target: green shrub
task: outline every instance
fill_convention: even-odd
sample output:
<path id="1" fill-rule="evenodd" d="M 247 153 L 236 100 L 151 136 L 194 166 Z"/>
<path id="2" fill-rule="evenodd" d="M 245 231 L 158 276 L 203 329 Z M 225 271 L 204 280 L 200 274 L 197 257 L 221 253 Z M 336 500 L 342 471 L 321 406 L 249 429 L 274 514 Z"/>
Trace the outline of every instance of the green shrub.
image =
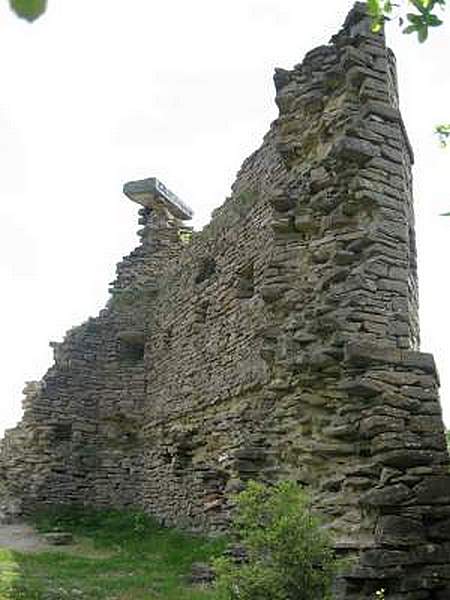
<path id="1" fill-rule="evenodd" d="M 303 489 L 293 482 L 282 482 L 270 488 L 259 483 L 249 482 L 247 489 L 236 497 L 237 506 L 234 527 L 237 538 L 246 550 L 248 560 L 240 566 L 230 559 L 216 559 L 214 566 L 217 576 L 217 590 L 220 600 L 318 600 L 327 600 L 331 598 L 331 586 L 337 563 L 332 548 L 330 536 L 320 527 L 318 519 L 311 514 L 309 498 Z"/>

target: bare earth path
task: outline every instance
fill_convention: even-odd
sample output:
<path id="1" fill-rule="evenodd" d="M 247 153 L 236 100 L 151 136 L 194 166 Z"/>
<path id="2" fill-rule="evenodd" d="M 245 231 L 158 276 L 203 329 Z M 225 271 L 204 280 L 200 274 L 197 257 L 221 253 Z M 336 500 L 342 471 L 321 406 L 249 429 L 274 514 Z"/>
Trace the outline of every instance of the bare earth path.
<path id="1" fill-rule="evenodd" d="M 6 525 L 0 525 L 0 548 L 4 548 L 21 552 L 26 551 L 45 551 L 54 549 L 54 547 L 45 542 L 33 529 L 33 528 L 25 523 L 17 522 L 17 523 Z"/>

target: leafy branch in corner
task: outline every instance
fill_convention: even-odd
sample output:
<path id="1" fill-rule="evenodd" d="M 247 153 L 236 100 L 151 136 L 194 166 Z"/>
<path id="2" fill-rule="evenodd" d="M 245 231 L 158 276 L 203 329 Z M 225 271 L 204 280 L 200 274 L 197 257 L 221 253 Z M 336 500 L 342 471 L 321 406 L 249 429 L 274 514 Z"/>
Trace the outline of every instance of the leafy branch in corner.
<path id="1" fill-rule="evenodd" d="M 417 33 L 419 43 L 425 42 L 428 38 L 430 28 L 435 28 L 440 26 L 444 23 L 436 11 L 442 12 L 446 6 L 446 0 L 405 0 L 400 4 L 396 3 L 391 0 L 367 0 L 367 7 L 368 13 L 372 20 L 372 31 L 376 33 L 380 31 L 386 21 L 398 20 L 400 27 L 403 27 L 403 33 L 408 34 Z M 440 124 L 435 127 L 435 133 L 438 137 L 441 147 L 446 148 L 450 137 L 450 124 Z"/>
<path id="2" fill-rule="evenodd" d="M 18 16 L 27 20 L 31 22 L 35 20 L 42 15 L 45 11 L 47 7 L 47 0 L 9 0 L 10 5 L 12 9 Z"/>
<path id="3" fill-rule="evenodd" d="M 427 40 L 430 28 L 438 27 L 444 23 L 437 13 L 436 10 L 445 8 L 446 0 L 408 0 L 399 5 L 390 0 L 367 0 L 368 11 L 373 21 L 372 28 L 375 33 L 382 28 L 384 22 L 397 19 L 405 34 L 417 33 L 418 40 L 421 44 Z"/>

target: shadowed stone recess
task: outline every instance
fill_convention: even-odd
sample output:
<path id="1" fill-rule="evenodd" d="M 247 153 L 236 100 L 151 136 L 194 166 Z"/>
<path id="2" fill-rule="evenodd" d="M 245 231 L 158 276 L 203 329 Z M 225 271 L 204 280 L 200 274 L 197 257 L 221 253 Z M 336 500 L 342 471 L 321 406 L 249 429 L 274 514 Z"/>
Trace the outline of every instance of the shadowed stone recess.
<path id="1" fill-rule="evenodd" d="M 293 70 L 277 69 L 274 77 L 279 114 L 260 146 L 242 165 L 230 195 L 201 232 L 193 232 L 184 224 L 193 212 L 154 177 L 125 185 L 124 193 L 139 204 L 140 245 L 119 263 L 107 306 L 94 318 L 68 332 L 63 342 L 52 344 L 56 361 L 40 382 L 27 383 L 22 423 L 5 434 L 0 453 L 1 513 L 26 512 L 44 504 L 73 503 L 105 507 L 140 507 L 163 522 L 197 530 L 226 530 L 232 508 L 230 497 L 253 478 L 270 483 L 290 477 L 310 490 L 315 509 L 335 536 L 337 550 L 356 559 L 336 583 L 335 597 L 356 600 L 370 597 L 383 586 L 390 600 L 442 600 L 450 598 L 450 480 L 448 455 L 438 393 L 439 382 L 433 357 L 419 351 L 418 301 L 411 168 L 413 155 L 399 109 L 395 60 L 381 32 L 372 34 L 364 5 L 357 3 L 330 44 L 312 50 Z"/>

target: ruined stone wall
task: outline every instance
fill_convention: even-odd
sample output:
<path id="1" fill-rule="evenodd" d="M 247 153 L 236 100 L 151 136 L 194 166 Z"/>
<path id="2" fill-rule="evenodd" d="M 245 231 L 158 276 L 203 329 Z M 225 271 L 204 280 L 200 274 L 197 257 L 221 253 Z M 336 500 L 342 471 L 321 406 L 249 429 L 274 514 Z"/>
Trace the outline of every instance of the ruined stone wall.
<path id="1" fill-rule="evenodd" d="M 371 34 L 364 6 L 358 3 L 331 44 L 313 50 L 292 71 L 278 69 L 274 77 L 280 114 L 258 150 L 244 162 L 227 202 L 215 212 L 210 224 L 186 245 L 180 237 L 184 225 L 164 211 L 141 209 L 141 244 L 119 266 L 110 301 L 101 315 L 69 333 L 63 343 L 55 346 L 55 364 L 40 383 L 29 388 L 23 422 L 3 441 L 1 465 L 8 490 L 29 509 L 40 503 L 79 502 L 101 506 L 140 506 L 165 522 L 209 531 L 226 527 L 231 509 L 230 494 L 242 488 L 250 477 L 270 482 L 289 477 L 307 486 L 340 551 L 359 555 L 357 563 L 341 579 L 335 596 L 357 600 L 384 586 L 391 600 L 443 600 L 450 597 L 450 491 L 449 462 L 438 395 L 438 378 L 432 357 L 419 351 L 416 259 L 411 186 L 412 153 L 399 110 L 394 57 L 386 47 L 383 34 Z"/>
<path id="2" fill-rule="evenodd" d="M 162 215 L 142 209 L 140 213 L 141 244 L 117 266 L 117 280 L 111 286 L 112 298 L 99 315 L 67 333 L 62 343 L 53 343 L 55 363 L 39 383 L 29 384 L 25 390 L 24 413 L 22 421 L 16 429 L 7 432 L 3 441 L 1 466 L 6 478 L 9 498 L 20 498 L 23 511 L 41 504 L 80 502 L 88 505 L 109 506 L 139 505 L 141 500 L 143 456 L 141 438 L 142 418 L 146 397 L 148 370 L 144 357 L 144 342 L 147 331 L 147 313 L 151 310 L 157 278 L 162 266 L 184 249 L 175 226 Z"/>

